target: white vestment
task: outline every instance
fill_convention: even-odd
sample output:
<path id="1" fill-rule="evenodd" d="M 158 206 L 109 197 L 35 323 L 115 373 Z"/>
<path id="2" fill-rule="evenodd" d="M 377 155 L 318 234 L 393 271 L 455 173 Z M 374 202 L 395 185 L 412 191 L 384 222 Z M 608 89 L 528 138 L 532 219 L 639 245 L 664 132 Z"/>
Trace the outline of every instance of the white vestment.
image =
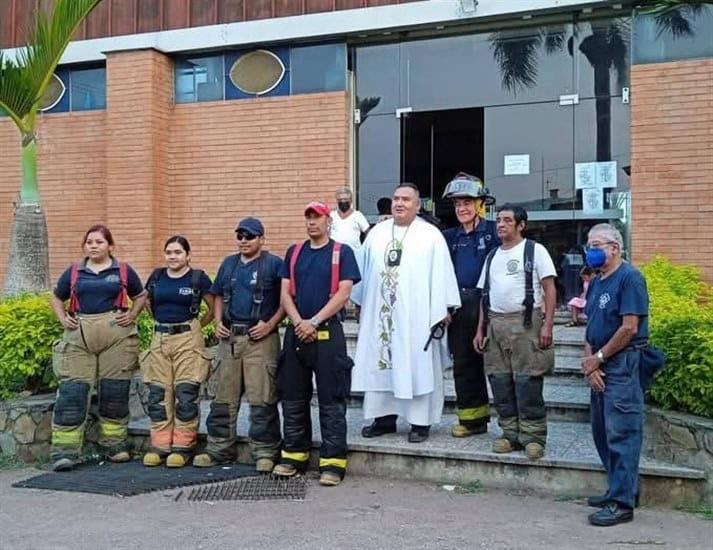
<path id="1" fill-rule="evenodd" d="M 362 307 L 351 389 L 365 392 L 363 408 L 365 419 L 392 414 L 404 416 L 410 424 L 429 425 L 440 422 L 443 406 L 443 370 L 450 362 L 446 337 L 432 340 L 427 351 L 423 351 L 432 328 L 447 316 L 449 307 L 461 307 L 456 277 L 446 242 L 438 229 L 417 217 L 408 228 L 395 226 L 393 220 L 386 220 L 374 226 L 357 254 L 362 280 L 352 291 L 352 300 Z M 388 265 L 389 251 L 393 259 L 398 265 Z M 394 251 L 401 249 L 399 259 Z"/>

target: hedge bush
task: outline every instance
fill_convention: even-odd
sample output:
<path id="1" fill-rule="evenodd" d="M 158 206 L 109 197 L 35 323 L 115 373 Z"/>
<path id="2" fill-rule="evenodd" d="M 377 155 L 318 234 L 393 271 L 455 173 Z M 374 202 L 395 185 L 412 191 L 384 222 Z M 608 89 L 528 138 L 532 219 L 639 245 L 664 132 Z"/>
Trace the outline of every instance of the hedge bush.
<path id="1" fill-rule="evenodd" d="M 51 308 L 48 294 L 28 294 L 0 301 L 0 398 L 5 399 L 20 391 L 27 389 L 34 392 L 44 387 L 52 386 L 55 382 L 51 367 L 52 347 L 53 342 L 60 338 L 63 331 Z"/>
<path id="2" fill-rule="evenodd" d="M 713 300 L 713 287 L 702 282 L 699 269 L 694 266 L 676 265 L 661 257 L 656 257 L 641 268 L 646 278 L 650 299 L 650 339 L 653 344 L 663 349 L 668 357 L 666 365 L 656 378 L 650 390 L 650 395 L 655 403 L 665 408 L 679 410 L 713 418 Z"/>
<path id="3" fill-rule="evenodd" d="M 0 399 L 7 399 L 20 392 L 26 390 L 36 393 L 56 386 L 56 380 L 52 370 L 52 344 L 63 336 L 63 328 L 56 318 L 50 304 L 50 294 L 27 294 L 0 301 Z M 137 320 L 141 351 L 149 346 L 153 331 L 153 318 L 144 310 Z M 207 344 L 213 344 L 215 325 L 211 324 L 203 329 Z M 203 304 L 202 315 L 208 308 Z"/>

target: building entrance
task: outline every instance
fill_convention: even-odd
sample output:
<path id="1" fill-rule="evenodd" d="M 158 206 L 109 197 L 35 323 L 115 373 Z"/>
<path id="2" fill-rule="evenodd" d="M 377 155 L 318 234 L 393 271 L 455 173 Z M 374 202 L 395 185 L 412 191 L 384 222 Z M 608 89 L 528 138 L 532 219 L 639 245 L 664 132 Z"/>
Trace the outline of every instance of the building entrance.
<path id="1" fill-rule="evenodd" d="M 401 180 L 415 183 L 419 188 L 425 209 L 440 219 L 445 228 L 457 224 L 451 202 L 441 198 L 447 184 L 458 172 L 463 171 L 483 179 L 484 169 L 484 110 L 480 108 L 461 109 L 403 113 L 401 117 Z"/>

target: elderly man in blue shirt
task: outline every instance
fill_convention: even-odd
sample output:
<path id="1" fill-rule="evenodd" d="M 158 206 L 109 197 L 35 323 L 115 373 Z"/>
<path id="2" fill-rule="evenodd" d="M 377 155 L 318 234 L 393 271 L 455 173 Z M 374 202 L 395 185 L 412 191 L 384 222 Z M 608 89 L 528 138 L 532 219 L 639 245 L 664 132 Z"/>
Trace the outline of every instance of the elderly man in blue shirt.
<path id="1" fill-rule="evenodd" d="M 589 231 L 586 258 L 587 264 L 599 272 L 590 284 L 586 298 L 587 321 L 585 355 L 582 361 L 582 370 L 591 387 L 591 421 L 593 436 L 597 450 L 608 477 L 608 491 L 603 495 L 588 498 L 588 504 L 602 508 L 589 516 L 590 523 L 599 526 L 610 526 L 633 520 L 633 510 L 638 492 L 638 477 L 643 428 L 643 393 L 641 380 L 642 354 L 647 347 L 648 331 L 648 293 L 645 279 L 637 269 L 622 259 L 623 241 L 620 231 L 608 224 L 597 224 Z"/>

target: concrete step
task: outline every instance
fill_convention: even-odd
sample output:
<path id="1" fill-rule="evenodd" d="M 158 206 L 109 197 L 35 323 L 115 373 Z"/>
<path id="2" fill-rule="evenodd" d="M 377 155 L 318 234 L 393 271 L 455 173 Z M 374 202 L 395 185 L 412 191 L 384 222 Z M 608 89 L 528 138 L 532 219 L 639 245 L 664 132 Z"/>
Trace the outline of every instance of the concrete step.
<path id="1" fill-rule="evenodd" d="M 430 438 L 422 444 L 414 445 L 406 442 L 407 424 L 399 422 L 399 433 L 372 439 L 361 438 L 360 431 L 365 422 L 358 409 L 348 409 L 349 472 L 357 474 L 443 483 L 465 483 L 478 481 L 484 486 L 517 491 L 535 492 L 570 497 L 602 493 L 606 485 L 606 479 L 593 444 L 589 426 L 583 423 L 549 421 L 548 426 L 548 442 L 544 459 L 530 462 L 521 451 L 503 455 L 495 454 L 491 450 L 493 440 L 501 434 L 495 422 L 491 422 L 488 434 L 462 439 L 450 437 L 450 426 L 456 422 L 455 415 L 444 415 L 440 425 L 432 427 Z M 675 466 L 664 462 L 641 458 L 641 482 L 642 502 L 646 504 L 663 503 L 697 502 L 701 500 L 705 484 L 705 474 L 700 470 Z M 240 462 L 251 462 L 246 436 L 248 428 L 248 407 L 242 407 L 238 420 L 238 450 Z M 149 420 L 145 417 L 131 421 L 130 432 L 138 449 L 146 448 Z M 208 411 L 208 402 L 202 402 L 200 434 L 205 435 L 205 421 Z M 313 426 L 319 426 L 317 408 L 313 406 Z M 313 445 L 315 449 L 319 447 L 320 438 L 315 435 Z"/>
<path id="2" fill-rule="evenodd" d="M 564 378 L 548 377 L 545 381 L 543 393 L 549 419 L 564 422 L 589 422 L 590 398 L 589 388 L 578 380 L 570 381 Z M 444 413 L 455 414 L 456 410 L 456 398 L 454 380 L 444 379 Z M 348 405 L 352 408 L 361 408 L 364 395 L 360 392 L 352 392 Z M 492 406 L 492 391 L 488 385 L 488 391 Z M 494 409 L 491 414 L 495 416 Z"/>

